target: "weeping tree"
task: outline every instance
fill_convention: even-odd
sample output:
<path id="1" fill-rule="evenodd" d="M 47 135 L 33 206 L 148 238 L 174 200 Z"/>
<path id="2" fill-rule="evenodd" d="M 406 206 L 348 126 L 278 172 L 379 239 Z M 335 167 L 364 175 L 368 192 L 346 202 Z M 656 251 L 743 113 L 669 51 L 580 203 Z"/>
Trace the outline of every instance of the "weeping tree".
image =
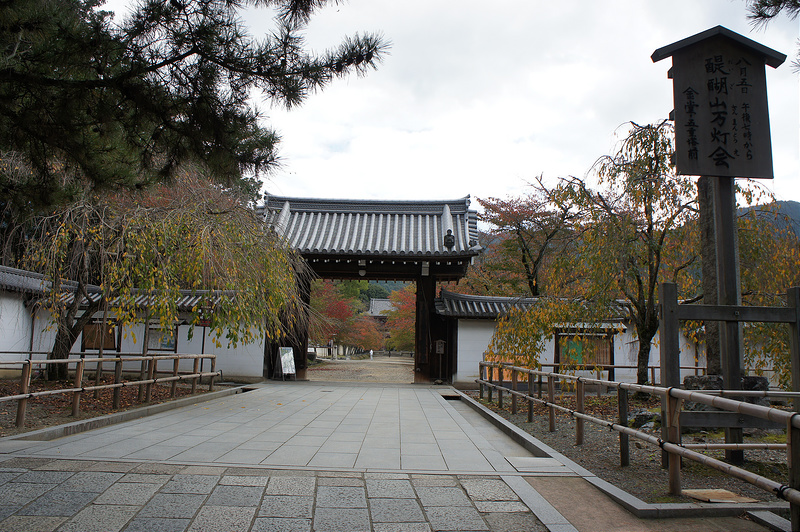
<path id="1" fill-rule="evenodd" d="M 180 297 L 189 294 L 200 297 L 188 320 L 193 325 L 210 318 L 210 329 L 218 344 L 248 343 L 262 337 L 269 339 L 288 334 L 306 314 L 299 291 L 300 282 L 311 275 L 301 258 L 255 214 L 240 191 L 215 186 L 194 173 L 178 173 L 172 185 L 82 198 L 41 217 L 29 230 L 31 238 L 25 251 L 24 266 L 45 276 L 49 289 L 40 304 L 51 313 L 56 331 L 50 359 L 66 359 L 81 331 L 102 310 L 124 328 L 139 322 L 157 322 L 163 331 L 171 331 L 179 318 L 177 304 Z M 64 378 L 64 365 L 51 365 L 53 378 Z"/>
<path id="2" fill-rule="evenodd" d="M 694 181 L 675 174 L 671 161 L 673 138 L 670 123 L 662 123 L 643 126 L 632 123 L 617 152 L 600 158 L 592 168 L 597 187 L 593 188 L 586 180 L 574 177 L 564 178 L 548 195 L 557 211 L 563 209 L 570 214 L 572 236 L 569 247 L 552 257 L 548 266 L 549 296 L 530 308 L 512 312 L 493 340 L 492 349 L 496 354 L 516 350 L 535 363 L 543 346 L 543 339 L 552 336 L 554 324 L 577 323 L 589 327 L 619 315 L 623 307 L 638 336 L 637 382 L 647 383 L 651 343 L 658 330 L 657 288 L 660 281 L 678 281 L 687 291 L 694 288 L 691 276 L 683 275 L 700 259 L 692 243 L 697 238 L 689 223 L 695 216 Z"/>

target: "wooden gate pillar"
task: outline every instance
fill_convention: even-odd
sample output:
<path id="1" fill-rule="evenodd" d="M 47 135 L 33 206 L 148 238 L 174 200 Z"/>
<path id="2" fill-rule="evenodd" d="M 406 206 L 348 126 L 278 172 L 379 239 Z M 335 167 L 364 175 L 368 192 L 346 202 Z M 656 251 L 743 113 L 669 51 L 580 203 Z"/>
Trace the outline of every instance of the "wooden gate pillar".
<path id="1" fill-rule="evenodd" d="M 431 315 L 435 312 L 434 302 L 435 294 L 435 279 L 428 275 L 421 275 L 416 282 L 416 296 L 415 347 L 415 383 L 422 383 L 429 382 L 435 378 L 431 373 L 433 366 L 431 357 L 433 356 L 432 347 Z"/>

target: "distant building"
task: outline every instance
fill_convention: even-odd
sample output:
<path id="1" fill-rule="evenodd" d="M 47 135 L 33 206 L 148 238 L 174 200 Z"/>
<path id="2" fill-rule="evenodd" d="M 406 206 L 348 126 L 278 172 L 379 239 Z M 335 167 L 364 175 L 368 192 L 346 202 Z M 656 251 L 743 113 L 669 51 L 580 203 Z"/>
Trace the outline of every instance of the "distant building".
<path id="1" fill-rule="evenodd" d="M 384 299 L 372 298 L 370 301 L 369 308 L 366 314 L 384 324 L 387 320 L 389 312 L 395 309 L 394 305 L 390 299 Z"/>

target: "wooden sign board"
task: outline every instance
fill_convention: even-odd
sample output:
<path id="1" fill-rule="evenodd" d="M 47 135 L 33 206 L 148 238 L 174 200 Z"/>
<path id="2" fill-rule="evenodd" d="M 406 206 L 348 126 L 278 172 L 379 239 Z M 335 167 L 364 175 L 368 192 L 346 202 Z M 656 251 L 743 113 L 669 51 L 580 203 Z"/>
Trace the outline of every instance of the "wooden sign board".
<path id="1" fill-rule="evenodd" d="M 289 347 L 279 347 L 279 368 L 281 372 L 281 376 L 292 375 L 296 374 L 295 364 L 293 352 L 293 348 Z"/>
<path id="2" fill-rule="evenodd" d="M 673 80 L 673 90 L 677 173 L 685 175 L 758 178 L 773 179 L 773 169 L 767 98 L 765 64 L 776 66 L 785 60 L 785 56 L 720 26 L 657 50 L 652 57 L 654 62 L 671 56 L 674 63 L 669 75 Z"/>

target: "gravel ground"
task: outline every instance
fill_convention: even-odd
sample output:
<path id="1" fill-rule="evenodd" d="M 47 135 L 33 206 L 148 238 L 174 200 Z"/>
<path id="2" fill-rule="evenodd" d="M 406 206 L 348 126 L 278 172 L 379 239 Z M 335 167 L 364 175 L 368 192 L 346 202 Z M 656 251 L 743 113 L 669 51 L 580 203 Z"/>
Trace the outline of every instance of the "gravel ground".
<path id="1" fill-rule="evenodd" d="M 483 403 L 552 448 L 563 454 L 603 479 L 646 502 L 655 503 L 694 501 L 687 497 L 673 497 L 668 494 L 668 471 L 661 468 L 661 450 L 657 447 L 630 437 L 630 466 L 620 466 L 618 433 L 600 425 L 584 423 L 584 445 L 576 446 L 575 421 L 565 413 L 556 413 L 556 432 L 549 432 L 547 407 L 535 405 L 533 423 L 527 423 L 527 409 L 520 408 L 515 416 L 510 414 L 510 401 L 506 398 L 503 410 L 497 409 L 496 398 L 493 404 Z M 684 459 L 681 474 L 682 489 L 719 488 L 759 500 L 773 502 L 777 500 L 774 495 L 752 485 L 691 461 Z M 745 452 L 745 468 L 782 483 L 788 482 L 788 469 L 785 451 L 751 450 Z M 615 396 L 606 396 L 601 400 L 587 396 L 585 412 L 615 422 L 616 404 Z M 752 442 L 785 443 L 785 435 L 763 430 L 745 432 L 745 441 Z M 683 435 L 683 442 L 723 442 L 724 438 L 721 433 L 698 432 Z M 657 399 L 644 402 L 631 402 L 631 411 L 638 408 L 658 408 Z M 555 401 L 560 404 L 564 401 L 569 408 L 574 408 L 574 397 L 566 396 Z M 718 459 L 724 459 L 723 451 L 706 451 L 708 455 Z M 651 434 L 660 436 L 660 429 L 654 429 Z M 478 393 L 469 393 L 476 398 Z"/>
<path id="2" fill-rule="evenodd" d="M 309 366 L 306 377 L 311 381 L 352 382 L 364 382 L 410 384 L 414 382 L 414 360 L 409 357 L 391 357 L 375 356 L 373 360 L 366 359 L 336 360 L 326 360 Z"/>
<path id="3" fill-rule="evenodd" d="M 56 394 L 29 399 L 23 428 L 16 428 L 17 401 L 0 401 L 0 437 L 8 436 L 104 415 L 116 412 L 138 408 L 171 400 L 169 383 L 153 385 L 150 403 L 138 403 L 138 386 L 125 387 L 121 388 L 121 397 L 120 408 L 112 409 L 113 390 L 102 390 L 96 398 L 93 392 L 82 393 L 80 404 L 80 414 L 76 417 L 72 417 L 72 393 Z M 36 379 L 31 384 L 30 392 L 56 389 L 73 388 L 74 382 L 46 381 Z M 19 379 L 0 380 L 0 397 L 19 394 Z M 186 397 L 191 394 L 190 384 L 178 383 L 176 391 L 176 398 Z M 208 392 L 208 385 L 197 386 L 197 394 Z M 94 379 L 84 381 L 84 385 L 94 385 Z M 111 380 L 105 378 L 103 384 L 110 384 Z"/>

